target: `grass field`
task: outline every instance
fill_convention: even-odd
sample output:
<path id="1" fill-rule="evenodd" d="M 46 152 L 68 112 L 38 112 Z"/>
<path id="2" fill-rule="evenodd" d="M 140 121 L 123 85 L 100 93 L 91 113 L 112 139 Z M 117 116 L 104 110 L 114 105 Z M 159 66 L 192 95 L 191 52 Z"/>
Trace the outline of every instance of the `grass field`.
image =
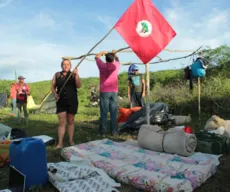
<path id="1" fill-rule="evenodd" d="M 20 128 L 25 129 L 28 136 L 41 135 L 45 134 L 55 138 L 57 137 L 57 119 L 56 115 L 47 115 L 43 114 L 35 115 L 30 115 L 27 129 L 23 124 L 19 126 L 16 123 L 14 118 L 9 116 L 9 109 L 5 109 L 0 111 L 0 122 L 5 124 L 13 128 Z M 86 108 L 84 107 L 79 109 L 79 113 L 76 117 L 75 130 L 75 136 L 74 140 L 76 144 L 94 140 L 99 139 L 96 135 L 97 135 L 98 123 L 99 112 L 97 108 Z M 229 183 L 230 175 L 230 156 L 225 155 L 220 159 L 221 163 L 218 168 L 217 173 L 198 189 L 195 191 L 216 192 L 230 192 L 230 181 Z M 60 155 L 60 150 L 56 150 L 52 147 L 47 147 L 47 156 L 48 162 L 56 162 L 63 161 Z M 0 169 L 0 189 L 4 189 L 7 188 L 8 180 L 8 168 Z M 135 135 L 128 135 L 124 136 L 120 136 L 115 138 L 107 136 L 113 140 L 120 141 L 130 139 L 135 139 Z M 48 192 L 57 191 L 51 184 L 47 184 L 46 188 L 39 189 L 35 189 L 32 191 L 44 191 Z M 135 192 L 136 190 L 131 187 L 123 184 L 120 190 L 122 192 Z M 68 140 L 66 135 L 64 142 L 66 148 L 68 145 Z"/>

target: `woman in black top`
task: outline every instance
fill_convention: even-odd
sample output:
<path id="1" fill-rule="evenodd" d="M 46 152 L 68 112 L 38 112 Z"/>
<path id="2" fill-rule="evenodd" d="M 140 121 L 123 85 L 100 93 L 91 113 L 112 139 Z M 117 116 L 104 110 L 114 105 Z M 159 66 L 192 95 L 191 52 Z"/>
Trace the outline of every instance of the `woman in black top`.
<path id="1" fill-rule="evenodd" d="M 68 125 L 69 143 L 70 145 L 74 145 L 73 139 L 74 131 L 74 119 L 78 109 L 78 103 L 77 88 L 81 88 L 81 82 L 78 73 L 78 69 L 73 69 L 73 74 L 69 79 L 59 96 L 59 93 L 61 88 L 64 83 L 71 73 L 71 62 L 68 60 L 63 60 L 61 64 L 62 70 L 61 72 L 57 72 L 54 76 L 52 82 L 51 90 L 54 95 L 55 95 L 56 99 L 56 104 L 58 117 L 59 121 L 58 134 L 58 144 L 56 148 L 58 149 L 63 147 L 63 139 L 65 132 L 65 128 L 67 122 Z"/>

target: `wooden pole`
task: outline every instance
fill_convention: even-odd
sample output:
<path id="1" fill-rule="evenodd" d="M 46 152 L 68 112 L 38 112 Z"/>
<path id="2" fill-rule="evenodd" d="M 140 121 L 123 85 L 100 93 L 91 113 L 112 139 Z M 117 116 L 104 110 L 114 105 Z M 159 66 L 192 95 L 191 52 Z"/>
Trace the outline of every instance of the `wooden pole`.
<path id="1" fill-rule="evenodd" d="M 198 76 L 198 110 L 199 124 L 200 122 L 201 108 L 200 101 L 201 103 L 201 88 L 200 79 Z M 200 54 L 201 58 L 203 56 L 203 52 L 201 50 Z"/>
<path id="2" fill-rule="evenodd" d="M 146 72 L 146 92 L 147 90 L 146 95 L 146 122 L 149 126 L 150 122 L 150 79 L 149 68 L 149 64 L 148 62 L 145 66 Z"/>
<path id="3" fill-rule="evenodd" d="M 201 98 L 201 92 L 200 83 L 200 79 L 198 76 L 198 111 L 199 119 L 200 121 L 201 108 L 200 103 L 200 98 L 201 100 L 200 96 Z"/>
<path id="4" fill-rule="evenodd" d="M 78 60 L 83 58 L 84 57 L 90 56 L 94 56 L 98 54 L 99 53 L 90 53 L 88 54 L 79 56 L 79 57 L 64 56 L 61 56 L 62 59 L 74 60 Z M 130 48 L 128 47 L 123 47 L 125 48 L 121 48 L 117 50 L 116 49 L 116 53 L 121 52 L 128 52 L 125 50 Z M 96 60 L 87 59 L 86 57 L 86 60 L 90 61 L 94 61 Z M 130 50 L 129 52 L 131 52 Z"/>
<path id="5" fill-rule="evenodd" d="M 17 82 L 17 74 L 15 69 L 15 79 Z"/>
<path id="6" fill-rule="evenodd" d="M 106 35 L 97 43 L 89 50 L 87 54 L 83 56 L 75 68 L 78 68 L 80 65 L 89 54 L 103 41 L 113 30 L 114 28 L 112 27 Z M 59 95 L 59 97 L 64 88 L 66 84 L 72 75 L 73 74 L 71 71 L 71 73 L 64 83 L 60 90 Z"/>
<path id="7" fill-rule="evenodd" d="M 132 101 L 130 96 L 130 110 L 132 107 Z"/>

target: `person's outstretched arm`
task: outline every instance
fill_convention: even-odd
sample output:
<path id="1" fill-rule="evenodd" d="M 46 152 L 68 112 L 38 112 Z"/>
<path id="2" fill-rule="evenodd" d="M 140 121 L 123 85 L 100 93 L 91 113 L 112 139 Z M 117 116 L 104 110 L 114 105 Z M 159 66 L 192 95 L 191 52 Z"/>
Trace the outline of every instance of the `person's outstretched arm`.
<path id="1" fill-rule="evenodd" d="M 142 91 L 143 89 L 142 93 L 142 97 L 145 97 L 146 87 L 145 81 L 146 80 L 142 79 Z"/>
<path id="2" fill-rule="evenodd" d="M 100 71 L 100 68 L 104 66 L 105 63 L 99 58 L 107 53 L 104 51 L 103 51 L 101 52 L 98 54 L 97 54 L 95 58 L 97 66 L 98 66 L 98 67 Z"/>
<path id="3" fill-rule="evenodd" d="M 101 52 L 95 56 L 96 59 L 100 59 L 101 57 L 102 56 L 108 53 L 104 51 L 103 51 Z"/>
<path id="4" fill-rule="evenodd" d="M 129 79 L 128 81 L 128 97 L 130 100 L 131 96 L 130 92 L 131 88 L 131 83 Z"/>

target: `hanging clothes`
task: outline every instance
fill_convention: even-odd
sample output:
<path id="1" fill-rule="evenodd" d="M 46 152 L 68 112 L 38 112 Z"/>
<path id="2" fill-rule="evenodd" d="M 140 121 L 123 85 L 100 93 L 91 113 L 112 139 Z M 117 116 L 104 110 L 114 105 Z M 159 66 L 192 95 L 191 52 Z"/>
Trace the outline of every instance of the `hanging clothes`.
<path id="1" fill-rule="evenodd" d="M 204 59 L 200 57 L 199 56 L 191 66 L 192 74 L 193 78 L 201 78 L 205 76 L 206 75 L 207 61 Z"/>
<path id="2" fill-rule="evenodd" d="M 201 78 L 205 77 L 206 73 L 207 65 L 208 67 L 208 62 L 205 58 L 199 57 L 196 59 L 193 58 L 193 63 L 185 68 L 184 71 L 184 78 L 188 80 L 189 80 L 189 86 L 190 90 L 193 90 L 193 79 L 196 78 Z"/>
<path id="3" fill-rule="evenodd" d="M 191 66 L 192 65 L 188 66 L 184 69 L 185 75 L 186 76 L 184 76 L 186 80 L 189 80 L 189 86 L 190 90 L 193 90 L 193 78 L 192 73 Z"/>

